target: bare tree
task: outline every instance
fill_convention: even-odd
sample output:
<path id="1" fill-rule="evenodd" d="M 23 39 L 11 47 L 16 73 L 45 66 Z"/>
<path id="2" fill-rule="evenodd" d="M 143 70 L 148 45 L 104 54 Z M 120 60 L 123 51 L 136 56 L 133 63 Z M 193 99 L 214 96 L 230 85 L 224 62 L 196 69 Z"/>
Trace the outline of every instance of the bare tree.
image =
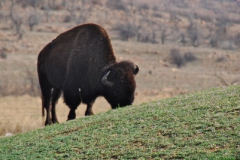
<path id="1" fill-rule="evenodd" d="M 209 44 L 210 44 L 212 48 L 216 48 L 219 47 L 219 42 L 223 41 L 223 40 L 226 36 L 226 30 L 225 26 L 220 26 L 222 25 L 218 26 L 217 30 L 214 32 L 213 33 L 210 38 Z"/>
<path id="2" fill-rule="evenodd" d="M 149 4 L 145 3 L 141 4 L 138 6 L 138 7 L 141 14 L 143 16 L 149 15 L 150 9 L 150 8 Z"/>
<path id="3" fill-rule="evenodd" d="M 12 27 L 15 29 L 17 36 L 18 34 L 18 39 L 21 39 L 23 35 L 23 32 L 21 28 L 23 21 L 23 19 L 19 14 L 15 13 L 14 8 L 15 2 L 14 0 L 11 2 L 10 11 L 10 18 L 12 23 Z"/>
<path id="4" fill-rule="evenodd" d="M 161 37 L 161 43 L 164 44 L 165 44 L 165 42 L 166 38 L 171 34 L 167 34 L 167 32 L 166 27 L 162 27 L 161 30 L 160 39 Z"/>
<path id="5" fill-rule="evenodd" d="M 117 24 L 114 28 L 114 30 L 118 31 L 121 39 L 122 40 L 126 41 L 135 36 L 136 36 L 135 26 L 133 24 L 129 23 L 125 23 L 123 24 Z"/>
<path id="6" fill-rule="evenodd" d="M 7 57 L 6 48 L 2 48 L 1 50 L 0 48 L 0 59 L 7 59 Z"/>
<path id="7" fill-rule="evenodd" d="M 181 37 L 180 43 L 184 44 L 183 45 L 184 47 L 187 42 L 185 38 L 185 34 L 182 34 L 180 35 Z"/>
<path id="8" fill-rule="evenodd" d="M 69 21 L 70 22 L 75 20 L 76 16 L 76 11 L 75 0 L 71 0 L 67 2 L 67 10 L 70 14 L 70 17 L 68 17 Z"/>
<path id="9" fill-rule="evenodd" d="M 206 23 L 206 27 L 208 30 L 209 31 L 208 35 L 203 38 L 208 39 L 212 37 L 214 31 L 213 27 L 214 29 L 214 24 L 210 23 Z"/>
<path id="10" fill-rule="evenodd" d="M 102 4 L 103 4 L 101 0 L 91 0 L 91 2 L 93 5 L 97 5 L 102 6 Z"/>
<path id="11" fill-rule="evenodd" d="M 29 7 L 27 6 L 35 7 L 37 3 L 37 0 L 14 0 L 17 4 L 24 8 Z"/>
<path id="12" fill-rule="evenodd" d="M 240 48 L 240 33 L 239 33 L 235 36 L 234 40 L 234 44 Z"/>
<path id="13" fill-rule="evenodd" d="M 75 23 L 80 24 L 84 23 L 84 21 L 85 23 L 92 10 L 92 9 L 91 5 L 92 7 L 91 1 L 82 0 L 81 3 L 79 10 L 80 8 L 80 14 L 77 16 L 76 17 Z"/>
<path id="14" fill-rule="evenodd" d="M 36 11 L 35 11 L 31 13 L 30 14 L 30 15 L 28 19 L 28 23 L 30 30 L 31 31 L 32 31 L 34 26 L 39 24 L 39 18 Z"/>
<path id="15" fill-rule="evenodd" d="M 226 17 L 226 13 L 223 11 L 218 11 L 217 14 L 218 12 L 218 17 L 215 19 L 214 24 L 216 28 L 215 31 L 210 32 L 212 33 L 210 39 L 209 44 L 210 42 L 211 47 L 213 48 L 222 47 L 218 45 L 222 44 L 220 43 L 227 40 L 228 42 L 229 40 L 227 36 L 228 29 L 229 29 L 232 24 L 232 22 L 228 19 L 230 18 Z M 231 42 L 228 44 L 232 45 Z M 232 46 L 228 47 L 231 48 L 231 47 Z"/>
<path id="16" fill-rule="evenodd" d="M 46 20 L 44 20 L 48 23 L 49 22 L 50 12 L 51 11 L 50 4 L 50 0 L 48 0 L 44 5 L 43 7 L 44 13 L 46 17 Z M 61 2 L 64 3 L 64 2 L 65 1 Z M 64 5 L 64 4 L 63 3 L 63 5 Z"/>
<path id="17" fill-rule="evenodd" d="M 77 24 L 81 24 L 85 22 L 86 22 L 86 21 L 92 10 L 92 2 L 90 1 L 82 0 L 78 5 L 77 2 L 74 0 L 70 0 L 72 1 L 68 1 L 67 6 L 67 10 L 70 14 L 70 16 L 67 16 L 64 21 L 67 22 L 75 22 Z M 79 9 L 79 13 L 78 11 Z"/>
<path id="18" fill-rule="evenodd" d="M 150 41 L 152 43 L 158 43 L 156 39 L 156 32 L 153 28 L 152 33 L 152 35 Z"/>
<path id="19" fill-rule="evenodd" d="M 4 3 L 5 3 L 6 0 L 0 0 L 0 10 L 2 8 Z"/>
<path id="20" fill-rule="evenodd" d="M 119 23 L 114 27 L 114 31 L 115 30 L 118 32 L 121 39 L 122 40 L 126 41 L 132 38 L 136 37 L 137 41 L 141 41 L 142 35 L 141 29 L 142 29 L 143 20 L 138 21 L 138 20 L 135 16 L 136 9 L 135 11 L 134 6 L 134 1 L 132 0 L 127 3 L 123 4 L 127 6 L 128 5 L 129 5 L 129 9 L 125 11 L 126 15 L 126 21 L 123 23 Z"/>
<path id="21" fill-rule="evenodd" d="M 218 36 L 216 35 L 212 36 L 211 37 L 209 43 L 210 44 L 212 48 L 217 48 L 218 46 Z"/>
<path id="22" fill-rule="evenodd" d="M 106 5 L 108 8 L 116 10 L 120 10 L 127 11 L 127 7 L 125 2 L 122 0 L 107 0 Z"/>
<path id="23" fill-rule="evenodd" d="M 189 38 L 190 38 L 192 46 L 197 47 L 199 46 L 199 32 L 196 26 L 197 25 L 190 24 L 188 28 L 187 29 L 187 33 Z"/>

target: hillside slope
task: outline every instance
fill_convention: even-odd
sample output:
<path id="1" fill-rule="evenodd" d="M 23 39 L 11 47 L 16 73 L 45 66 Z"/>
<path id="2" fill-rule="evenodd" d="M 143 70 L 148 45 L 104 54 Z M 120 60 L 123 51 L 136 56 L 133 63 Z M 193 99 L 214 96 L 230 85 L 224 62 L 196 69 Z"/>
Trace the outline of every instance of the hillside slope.
<path id="1" fill-rule="evenodd" d="M 229 86 L 231 87 L 213 89 L 206 91 L 181 96 L 125 108 L 114 110 L 101 114 L 47 127 L 11 137 L 0 139 L 0 159 L 63 159 L 67 158 L 76 159 L 81 159 L 85 158 L 90 159 L 118 159 L 122 158 L 127 159 L 146 158 L 148 159 L 157 157 L 170 159 L 195 158 L 225 158 L 236 159 L 240 158 L 240 101 L 239 97 L 240 93 L 240 86 Z"/>

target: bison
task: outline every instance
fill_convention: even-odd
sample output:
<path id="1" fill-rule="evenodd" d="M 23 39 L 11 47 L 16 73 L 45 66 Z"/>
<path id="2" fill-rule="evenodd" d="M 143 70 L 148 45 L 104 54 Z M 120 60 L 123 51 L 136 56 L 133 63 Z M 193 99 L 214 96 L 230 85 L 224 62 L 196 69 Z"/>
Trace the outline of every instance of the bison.
<path id="1" fill-rule="evenodd" d="M 125 61 L 117 62 L 112 47 L 109 37 L 105 29 L 98 25 L 94 24 L 83 24 L 69 30 L 61 34 L 45 46 L 39 53 L 37 67 L 38 75 L 42 97 L 42 101 L 43 117 L 44 115 L 44 107 L 47 113 L 45 125 L 49 125 L 53 123 L 58 123 L 55 108 L 57 101 L 63 92 L 64 103 L 70 108 L 67 120 L 71 120 L 76 118 L 76 114 L 75 111 L 81 102 L 88 105 L 85 113 L 86 116 L 93 115 L 92 107 L 97 97 L 102 96 L 106 99 L 111 106 L 112 110 L 118 107 L 122 107 L 133 104 L 134 99 L 134 95 L 136 84 L 134 77 L 139 71 L 138 66 L 129 61 Z"/>

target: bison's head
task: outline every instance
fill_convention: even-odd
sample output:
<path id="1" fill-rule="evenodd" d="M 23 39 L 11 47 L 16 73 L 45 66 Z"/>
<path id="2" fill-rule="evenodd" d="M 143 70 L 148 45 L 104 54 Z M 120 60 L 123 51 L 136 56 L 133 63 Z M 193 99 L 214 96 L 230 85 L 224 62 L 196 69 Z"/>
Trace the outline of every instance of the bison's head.
<path id="1" fill-rule="evenodd" d="M 138 66 L 134 65 L 132 62 L 126 61 L 122 61 L 124 62 L 117 63 L 105 70 L 104 73 L 102 80 L 102 83 L 105 89 L 104 90 L 104 96 L 109 103 L 110 103 L 112 108 L 114 109 L 118 107 L 122 107 L 133 104 L 134 98 L 134 92 L 136 87 L 136 83 L 134 77 L 138 72 L 139 70 Z"/>

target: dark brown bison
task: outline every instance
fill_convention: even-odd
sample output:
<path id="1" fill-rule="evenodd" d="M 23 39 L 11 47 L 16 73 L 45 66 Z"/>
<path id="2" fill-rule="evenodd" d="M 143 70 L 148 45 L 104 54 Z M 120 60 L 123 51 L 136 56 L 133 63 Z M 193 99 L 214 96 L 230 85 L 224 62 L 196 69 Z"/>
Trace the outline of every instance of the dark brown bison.
<path id="1" fill-rule="evenodd" d="M 92 106 L 95 100 L 99 96 L 103 96 L 110 104 L 113 110 L 114 108 L 127 106 L 132 104 L 134 100 L 134 93 L 136 86 L 134 77 L 138 72 L 140 68 L 129 61 L 116 62 L 116 58 L 114 54 L 108 34 L 103 28 L 95 24 L 83 24 L 85 25 L 80 25 L 72 29 L 61 34 L 51 42 L 44 47 L 39 54 L 37 66 L 40 86 L 42 94 L 42 99 L 43 115 L 44 117 L 44 107 L 47 113 L 45 124 L 46 125 L 53 123 L 58 123 L 55 110 L 55 106 L 57 101 L 63 91 L 64 102 L 69 106 L 70 110 L 68 116 L 68 120 L 75 119 L 76 115 L 75 111 L 81 102 L 87 104 L 85 115 L 93 115 Z"/>

